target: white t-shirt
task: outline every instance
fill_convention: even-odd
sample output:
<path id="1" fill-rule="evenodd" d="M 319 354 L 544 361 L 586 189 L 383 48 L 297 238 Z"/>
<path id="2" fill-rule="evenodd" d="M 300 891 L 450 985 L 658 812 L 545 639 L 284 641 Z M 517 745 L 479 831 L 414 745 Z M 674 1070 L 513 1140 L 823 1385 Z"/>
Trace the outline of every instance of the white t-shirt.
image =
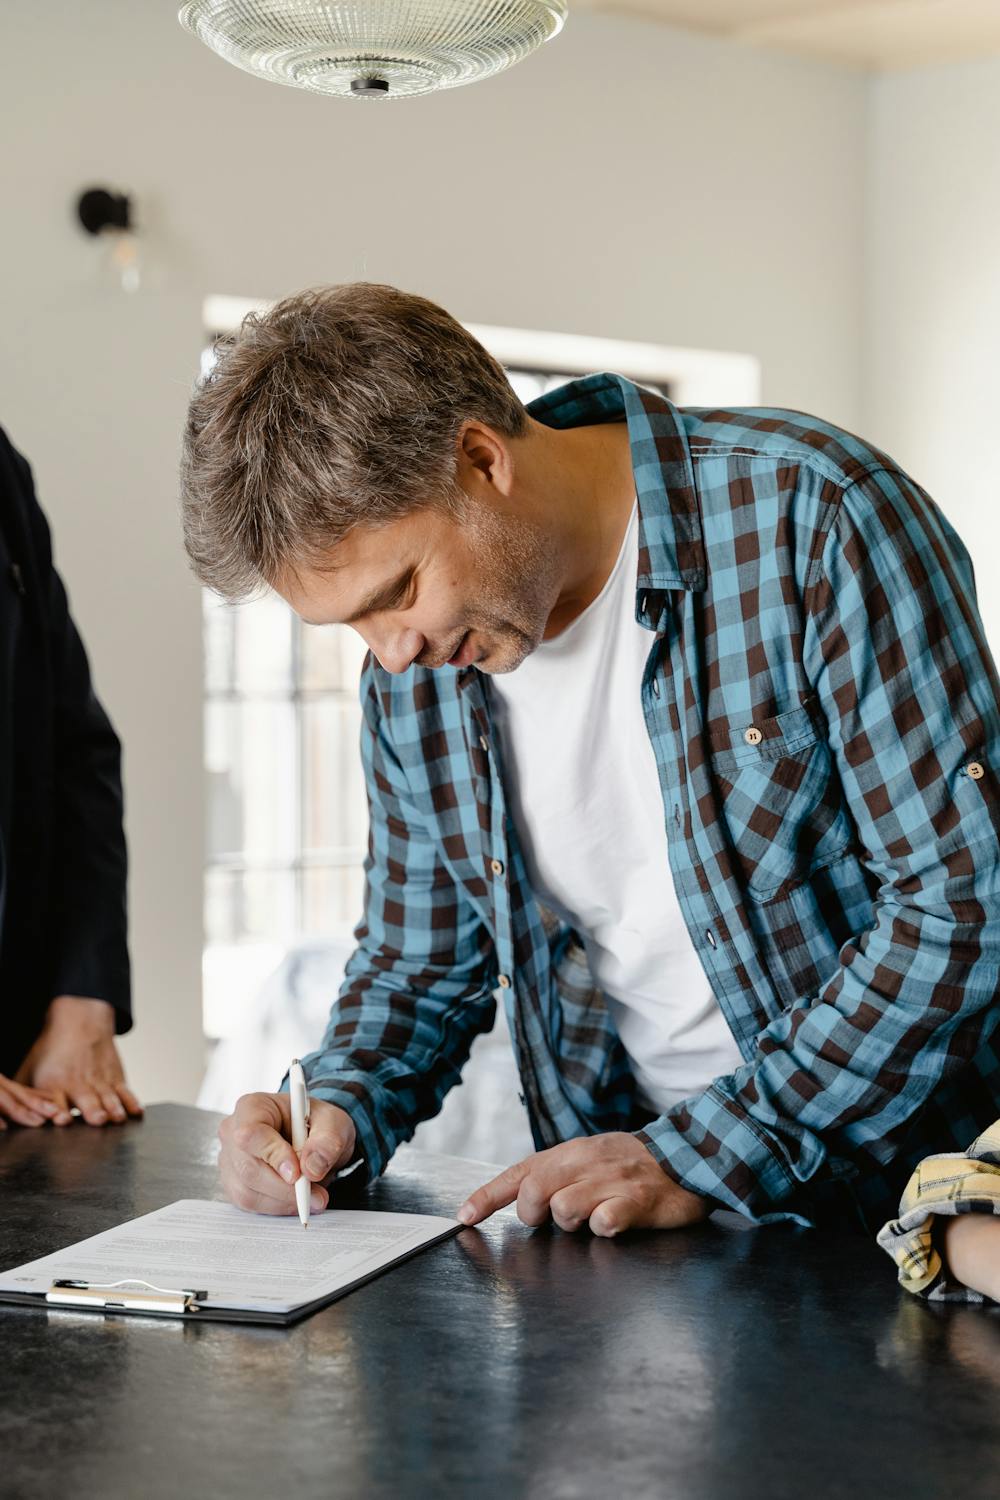
<path id="1" fill-rule="evenodd" d="M 645 1104 L 659 1112 L 741 1065 L 742 1060 L 686 929 L 669 868 L 663 797 L 641 703 L 641 681 L 653 637 L 634 620 L 638 560 L 638 512 L 635 506 L 617 561 L 600 595 L 558 637 L 543 642 L 514 672 L 490 678 L 493 713 L 502 748 L 508 801 L 535 893 L 581 934 L 595 981 L 605 993 Z"/>

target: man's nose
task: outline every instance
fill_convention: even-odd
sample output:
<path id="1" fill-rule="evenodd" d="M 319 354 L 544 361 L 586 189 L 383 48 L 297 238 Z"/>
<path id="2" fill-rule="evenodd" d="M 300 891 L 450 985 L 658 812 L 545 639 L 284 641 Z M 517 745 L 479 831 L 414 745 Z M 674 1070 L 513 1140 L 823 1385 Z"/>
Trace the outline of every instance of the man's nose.
<path id="1" fill-rule="evenodd" d="M 408 668 L 424 649 L 426 642 L 422 634 L 413 628 L 406 628 L 396 632 L 388 632 L 376 639 L 369 639 L 368 645 L 384 669 L 394 674 L 402 673 Z"/>

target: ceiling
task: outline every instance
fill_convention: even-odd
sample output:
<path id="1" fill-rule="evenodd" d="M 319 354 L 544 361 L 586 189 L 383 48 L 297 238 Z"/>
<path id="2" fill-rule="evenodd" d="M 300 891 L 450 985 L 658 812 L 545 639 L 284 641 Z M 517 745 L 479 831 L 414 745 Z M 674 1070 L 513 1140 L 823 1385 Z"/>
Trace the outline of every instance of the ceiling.
<path id="1" fill-rule="evenodd" d="M 1000 0 L 570 0 L 570 8 L 656 19 L 707 34 L 877 70 L 895 70 L 1000 54 Z"/>

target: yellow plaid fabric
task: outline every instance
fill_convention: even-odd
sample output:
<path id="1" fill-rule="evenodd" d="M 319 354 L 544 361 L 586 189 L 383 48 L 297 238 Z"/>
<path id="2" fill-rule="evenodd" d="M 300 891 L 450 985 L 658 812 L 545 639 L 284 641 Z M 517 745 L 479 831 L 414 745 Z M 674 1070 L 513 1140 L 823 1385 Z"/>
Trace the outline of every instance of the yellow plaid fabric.
<path id="1" fill-rule="evenodd" d="M 899 1217 L 883 1226 L 876 1240 L 897 1262 L 899 1283 L 909 1292 L 934 1300 L 986 1301 L 984 1297 L 950 1278 L 932 1238 L 935 1216 L 980 1213 L 1000 1215 L 1000 1119 L 976 1139 L 965 1153 L 944 1153 L 924 1159 L 914 1171 L 902 1195 Z"/>

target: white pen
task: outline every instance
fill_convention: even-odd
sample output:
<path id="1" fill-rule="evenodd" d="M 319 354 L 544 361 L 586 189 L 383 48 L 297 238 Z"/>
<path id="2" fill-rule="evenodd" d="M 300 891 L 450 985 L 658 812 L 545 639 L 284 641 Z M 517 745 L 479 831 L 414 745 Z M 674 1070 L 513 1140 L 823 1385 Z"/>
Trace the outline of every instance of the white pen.
<path id="1" fill-rule="evenodd" d="M 293 1149 L 299 1154 L 306 1145 L 309 1120 L 309 1105 L 304 1074 L 301 1062 L 297 1058 L 292 1060 L 289 1071 L 289 1083 Z M 301 1174 L 294 1184 L 297 1208 L 300 1221 L 304 1228 L 309 1228 L 311 1181 Z"/>

